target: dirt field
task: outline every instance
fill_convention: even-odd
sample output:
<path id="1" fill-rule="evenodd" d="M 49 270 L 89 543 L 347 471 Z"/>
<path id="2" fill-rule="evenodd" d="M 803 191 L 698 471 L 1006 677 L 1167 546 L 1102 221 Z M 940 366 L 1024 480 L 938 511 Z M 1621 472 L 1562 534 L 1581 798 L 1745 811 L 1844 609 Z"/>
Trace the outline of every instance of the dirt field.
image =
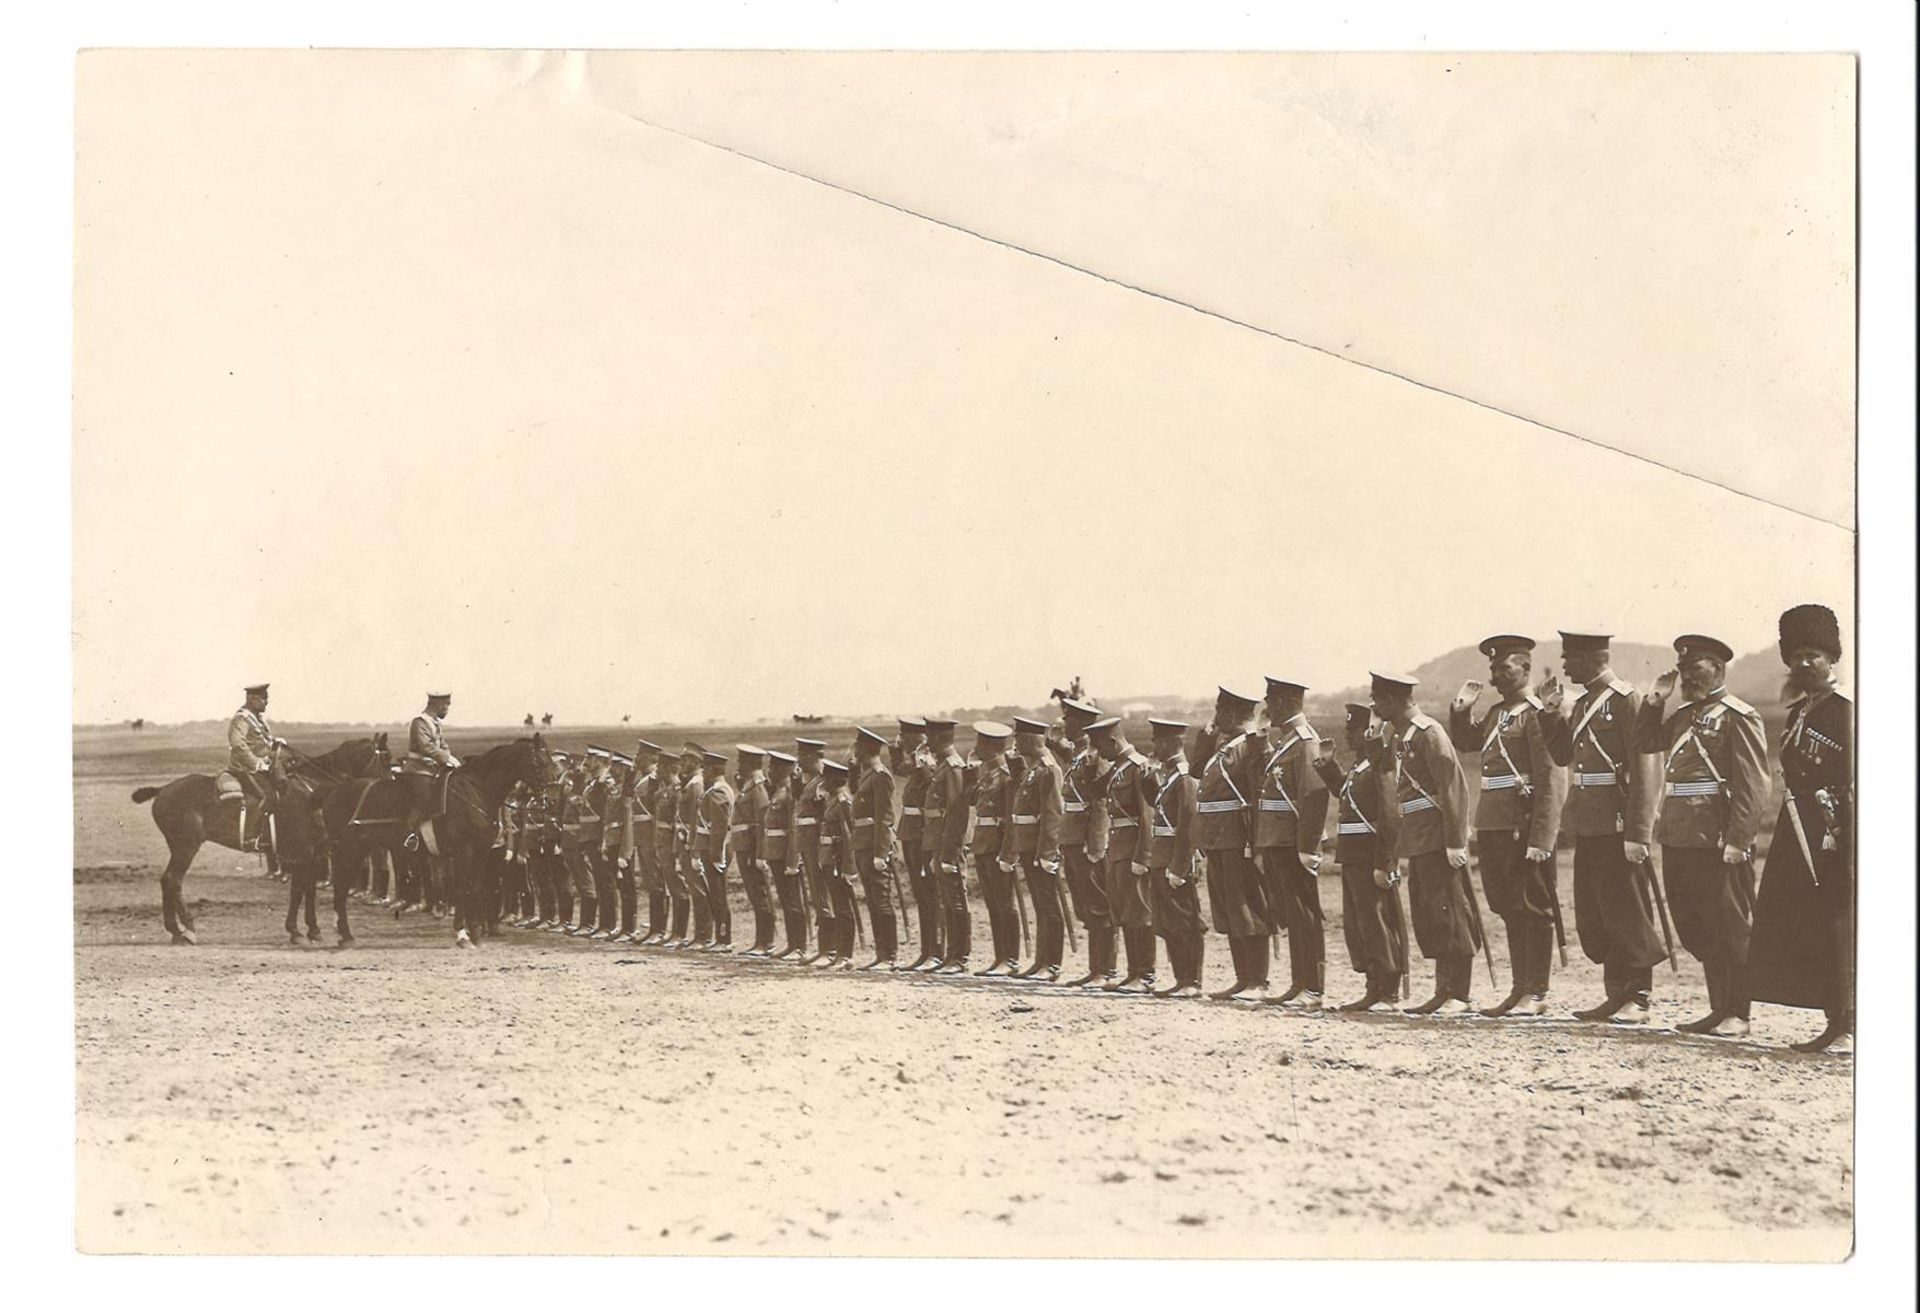
<path id="1" fill-rule="evenodd" d="M 1817 1030 L 1817 1016 L 1757 1007 L 1754 1045 L 1546 1023 L 1289 1016 L 1234 1005 L 1159 1002 L 992 982 L 813 973 L 771 964 L 571 942 L 525 932 L 459 953 L 444 922 L 354 905 L 358 948 L 284 947 L 284 886 L 261 876 L 259 859 L 208 849 L 187 880 L 202 945 L 171 948 L 158 919 L 159 838 L 129 790 L 218 759 L 201 737 L 77 735 L 75 909 L 79 1244 L 90 1251 L 462 1251 L 1223 1255 L 1340 1254 L 1841 1257 L 1852 1231 L 1851 1059 L 1796 1056 L 1776 1046 Z M 1657 1017 L 1669 1025 L 1705 1008 L 1697 963 L 1657 975 Z M 1359 992 L 1339 939 L 1337 886 L 1328 879 L 1330 984 L 1339 999 Z M 1564 1010 L 1597 996 L 1598 973 L 1576 953 L 1552 1000 Z M 1208 949 L 1215 984 L 1227 958 L 1219 941 Z"/>

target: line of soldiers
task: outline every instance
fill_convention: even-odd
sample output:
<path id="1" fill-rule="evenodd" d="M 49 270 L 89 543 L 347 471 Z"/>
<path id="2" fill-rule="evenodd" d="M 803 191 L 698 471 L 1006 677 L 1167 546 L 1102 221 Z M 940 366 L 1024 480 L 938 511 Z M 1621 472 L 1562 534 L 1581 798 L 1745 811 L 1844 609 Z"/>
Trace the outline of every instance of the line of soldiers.
<path id="1" fill-rule="evenodd" d="M 1533 688 L 1531 638 L 1503 633 L 1482 642 L 1495 699 L 1482 711 L 1483 683 L 1469 680 L 1439 722 L 1418 707 L 1413 678 L 1375 672 L 1369 702 L 1346 706 L 1347 760 L 1307 722 L 1303 684 L 1269 677 L 1262 699 L 1225 686 L 1188 752 L 1188 724 L 1156 716 L 1146 751 L 1129 742 L 1120 720 L 1081 700 L 1063 698 L 1060 721 L 976 722 L 964 757 L 950 718 L 901 718 L 894 737 L 859 728 L 850 765 L 827 759 L 823 741 L 796 738 L 794 754 L 742 745 L 730 756 L 690 742 L 678 753 L 642 739 L 633 757 L 594 747 L 545 795 L 521 790 L 503 808 L 496 848 L 515 925 L 694 951 L 732 952 L 729 886 L 737 873 L 755 920 L 748 955 L 828 969 L 854 966 L 864 901 L 872 954 L 862 969 L 1003 977 L 1165 997 L 1201 997 L 1207 929 L 1227 937 L 1232 982 L 1206 996 L 1316 1010 L 1325 1006 L 1325 930 L 1318 875 L 1329 851 L 1340 872 L 1346 944 L 1366 991 L 1341 1011 L 1387 1011 L 1406 995 L 1412 944 L 1433 963 L 1433 994 L 1409 1013 L 1469 1014 L 1475 955 L 1494 963 L 1468 861 L 1476 850 L 1487 907 L 1505 923 L 1512 989 L 1482 1017 L 1545 1017 L 1553 960 L 1567 951 L 1556 858 L 1563 828 L 1573 840 L 1573 915 L 1581 950 L 1603 968 L 1604 998 L 1574 1016 L 1628 1026 L 1649 1021 L 1653 968 L 1672 955 L 1672 927 L 1706 971 L 1710 1011 L 1680 1031 L 1744 1037 L 1753 1000 L 1824 1009 L 1828 1026 L 1804 1051 L 1851 1044 L 1853 943 L 1851 706 L 1832 686 L 1841 643 L 1832 611 L 1804 605 L 1781 616 L 1781 650 L 1796 699 L 1781 746 L 1787 786 L 1763 888 L 1752 858 L 1771 784 L 1760 715 L 1724 688 L 1731 648 L 1701 634 L 1676 639 L 1676 665 L 1645 696 L 1611 672 L 1607 634 L 1561 632 L 1566 676 L 1582 687 L 1570 703 L 1556 676 Z M 965 872 L 971 864 L 987 909 L 988 962 L 977 972 Z M 1076 926 L 1086 933 L 1086 973 L 1061 982 Z M 1271 984 L 1272 946 L 1286 934 L 1289 987 Z M 911 901 L 917 954 L 904 964 L 898 929 Z M 1158 941 L 1164 940 L 1172 981 L 1158 984 Z M 1479 757 L 1477 806 L 1462 754 Z M 1672 912 L 1651 859 L 1658 843 Z"/>

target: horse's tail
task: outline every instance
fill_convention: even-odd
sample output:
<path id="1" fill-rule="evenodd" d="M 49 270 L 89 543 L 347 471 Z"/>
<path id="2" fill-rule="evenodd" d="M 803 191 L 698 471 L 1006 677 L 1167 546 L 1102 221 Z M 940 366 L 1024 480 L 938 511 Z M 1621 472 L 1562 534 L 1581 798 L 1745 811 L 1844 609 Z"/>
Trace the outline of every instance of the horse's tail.
<path id="1" fill-rule="evenodd" d="M 134 804 L 143 804 L 150 801 L 162 791 L 158 787 L 144 786 L 133 791 L 131 798 Z"/>

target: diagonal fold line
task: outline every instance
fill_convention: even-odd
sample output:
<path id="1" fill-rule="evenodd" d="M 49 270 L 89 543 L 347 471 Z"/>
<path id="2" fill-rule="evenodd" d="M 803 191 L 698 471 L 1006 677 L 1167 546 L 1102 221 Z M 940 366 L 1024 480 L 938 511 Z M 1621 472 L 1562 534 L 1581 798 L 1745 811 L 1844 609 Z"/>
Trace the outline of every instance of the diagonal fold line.
<path id="1" fill-rule="evenodd" d="M 1853 534 L 1857 531 L 1842 522 L 1727 483 L 1692 470 L 1486 402 L 1445 387 L 1340 352 L 1128 280 L 909 207 L 899 203 L 652 120 L 618 107 L 604 106 L 639 125 L 875 205 L 894 212 L 1081 275 L 1145 297 L 1385 376 L 1544 431 L 1634 460 L 1748 500 Z"/>

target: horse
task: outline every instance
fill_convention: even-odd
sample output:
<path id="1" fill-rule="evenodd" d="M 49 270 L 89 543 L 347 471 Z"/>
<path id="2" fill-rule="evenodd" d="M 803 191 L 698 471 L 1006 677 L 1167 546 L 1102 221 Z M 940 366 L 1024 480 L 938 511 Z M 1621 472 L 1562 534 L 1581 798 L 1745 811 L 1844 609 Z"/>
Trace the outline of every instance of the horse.
<path id="1" fill-rule="evenodd" d="M 304 909 L 307 942 L 317 942 L 320 938 L 316 913 L 317 888 L 324 876 L 332 882 L 336 906 L 354 884 L 345 871 L 333 875 L 333 846 L 327 830 L 326 804 L 333 795 L 353 792 L 358 781 L 385 778 L 390 774 L 391 760 L 386 732 L 374 736 L 375 752 L 354 776 L 336 776 L 328 786 L 299 794 L 294 807 L 282 807 L 276 832 L 295 836 L 300 859 L 285 863 L 288 871 L 288 904 L 285 927 L 291 945 L 301 943 L 296 920 Z"/>
<path id="2" fill-rule="evenodd" d="M 204 843 L 210 841 L 237 851 L 250 851 L 242 832 L 244 800 L 220 797 L 215 776 L 191 773 L 160 787 L 142 786 L 130 795 L 134 804 L 152 803 L 152 816 L 168 846 L 170 858 L 161 878 L 163 924 L 177 946 L 197 943 L 193 919 L 180 893 L 185 875 Z M 359 773 L 386 750 L 385 734 L 375 737 L 349 739 L 321 757 L 308 757 L 291 751 L 291 764 L 275 754 L 286 779 L 279 804 L 294 810 L 304 805 L 306 795 Z M 309 837 L 297 822 L 290 837 L 298 860 L 309 856 L 297 847 Z M 253 836 L 256 846 L 261 834 L 257 829 Z"/>
<path id="3" fill-rule="evenodd" d="M 479 866 L 492 848 L 497 818 L 509 790 L 523 780 L 542 786 L 553 776 L 554 762 L 541 734 L 497 746 L 451 771 L 445 786 L 446 811 L 431 822 L 437 858 L 428 859 L 446 872 L 457 947 L 472 947 L 474 934 L 483 933 L 487 918 L 480 904 Z M 395 847 L 404 836 L 401 831 L 408 808 L 404 783 L 388 777 L 331 790 L 322 804 L 336 859 L 378 846 Z M 341 945 L 353 943 L 347 915 L 346 880 L 335 880 L 334 900 Z"/>

